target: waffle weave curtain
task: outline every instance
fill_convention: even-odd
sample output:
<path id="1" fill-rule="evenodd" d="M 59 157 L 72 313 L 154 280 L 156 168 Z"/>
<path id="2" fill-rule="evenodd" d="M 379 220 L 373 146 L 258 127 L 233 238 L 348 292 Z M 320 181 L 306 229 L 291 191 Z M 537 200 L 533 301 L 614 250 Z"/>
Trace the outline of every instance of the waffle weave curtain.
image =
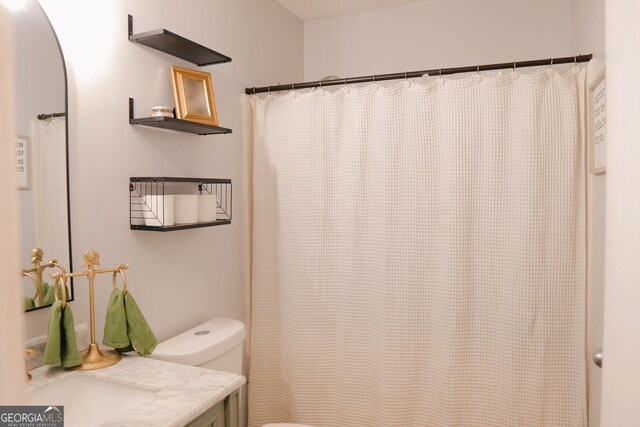
<path id="1" fill-rule="evenodd" d="M 344 87 L 332 93 L 322 90 L 252 99 L 254 136 L 252 324 L 249 387 L 249 426 L 256 427 L 269 422 L 297 422 L 319 427 L 502 426 L 586 426 L 585 355 L 585 268 L 584 183 L 580 96 L 585 73 L 575 69 L 562 75 L 548 71 L 533 76 L 514 73 L 498 78 L 474 76 L 456 80 L 437 79 L 426 84 L 402 82 L 387 86 Z"/>

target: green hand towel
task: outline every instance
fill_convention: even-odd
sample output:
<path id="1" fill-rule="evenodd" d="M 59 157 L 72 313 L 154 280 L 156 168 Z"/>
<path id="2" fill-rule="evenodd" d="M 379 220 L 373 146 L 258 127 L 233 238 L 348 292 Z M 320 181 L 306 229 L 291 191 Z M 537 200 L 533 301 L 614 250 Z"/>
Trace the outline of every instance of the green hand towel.
<path id="1" fill-rule="evenodd" d="M 53 286 L 49 286 L 47 282 L 42 282 L 41 286 L 42 300 L 43 306 L 45 306 L 53 304 L 55 300 L 55 287 Z"/>
<path id="2" fill-rule="evenodd" d="M 51 307 L 48 325 L 48 332 L 47 341 L 44 354 L 43 363 L 47 365 L 53 365 L 60 364 L 64 367 L 69 367 L 81 364 L 82 360 L 78 352 L 75 334 L 73 316 L 70 307 L 67 305 L 63 310 L 61 301 L 55 301 Z"/>
<path id="3" fill-rule="evenodd" d="M 27 310 L 35 308 L 35 306 L 34 299 L 30 297 L 24 297 L 24 309 Z"/>
<path id="4" fill-rule="evenodd" d="M 55 300 L 55 286 L 50 286 L 47 282 L 43 282 L 41 286 L 41 290 L 43 297 L 43 306 L 45 306 L 53 304 Z M 66 293 L 68 299 L 70 295 L 69 293 L 69 289 L 67 285 L 65 285 Z M 58 294 L 60 299 L 61 299 L 63 295 L 59 290 Z"/>
<path id="5" fill-rule="evenodd" d="M 123 295 L 122 291 L 118 289 L 114 289 L 110 297 L 105 324 L 103 344 L 114 348 L 119 352 L 137 351 L 142 357 L 149 357 L 157 345 L 157 340 L 141 312 L 135 300 L 129 291 Z"/>
<path id="6" fill-rule="evenodd" d="M 124 295 L 120 289 L 114 288 L 109 299 L 106 315 L 103 338 L 103 344 L 113 348 L 119 349 L 131 346 L 127 333 L 126 314 L 124 302 Z"/>

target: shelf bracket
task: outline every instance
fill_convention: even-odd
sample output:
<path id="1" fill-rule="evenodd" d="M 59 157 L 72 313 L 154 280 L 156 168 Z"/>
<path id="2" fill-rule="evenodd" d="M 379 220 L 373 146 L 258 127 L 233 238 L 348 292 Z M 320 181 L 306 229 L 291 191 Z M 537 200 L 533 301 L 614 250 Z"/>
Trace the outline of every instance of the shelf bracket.
<path id="1" fill-rule="evenodd" d="M 132 15 L 129 14 L 128 17 L 128 38 L 130 39 L 133 34 L 133 19 Z"/>
<path id="2" fill-rule="evenodd" d="M 130 123 L 134 118 L 134 100 L 133 98 L 129 98 L 129 117 Z"/>

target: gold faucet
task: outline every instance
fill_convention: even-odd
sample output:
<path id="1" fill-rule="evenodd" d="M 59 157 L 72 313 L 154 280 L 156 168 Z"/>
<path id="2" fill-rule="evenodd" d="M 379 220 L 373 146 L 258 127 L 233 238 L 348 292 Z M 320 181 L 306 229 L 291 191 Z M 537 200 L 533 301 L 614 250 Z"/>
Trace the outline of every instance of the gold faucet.
<path id="1" fill-rule="evenodd" d="M 36 355 L 36 351 L 32 349 L 26 349 L 24 350 L 25 358 L 25 377 L 26 381 L 30 381 L 32 378 L 31 374 L 29 373 L 28 362 L 28 358 L 32 358 Z"/>

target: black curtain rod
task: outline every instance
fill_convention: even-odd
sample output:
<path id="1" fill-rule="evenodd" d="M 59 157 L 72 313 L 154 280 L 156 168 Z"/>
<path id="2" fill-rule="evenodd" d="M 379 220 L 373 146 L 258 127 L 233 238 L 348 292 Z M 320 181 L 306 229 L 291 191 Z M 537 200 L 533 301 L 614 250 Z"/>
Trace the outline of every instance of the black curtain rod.
<path id="1" fill-rule="evenodd" d="M 526 67 L 545 66 L 558 64 L 579 63 L 588 62 L 593 58 L 592 54 L 567 57 L 551 58 L 538 60 L 522 61 L 471 66 L 425 70 L 385 74 L 316 81 L 294 83 L 272 86 L 245 88 L 245 94 L 254 94 L 275 91 L 291 90 L 336 85 L 373 82 L 377 81 L 416 78 L 424 76 L 446 75 L 494 70 L 522 68 Z"/>
<path id="2" fill-rule="evenodd" d="M 66 113 L 62 112 L 64 113 L 41 114 L 37 115 L 37 119 L 41 120 L 45 120 L 58 117 L 65 117 L 66 115 Z"/>

